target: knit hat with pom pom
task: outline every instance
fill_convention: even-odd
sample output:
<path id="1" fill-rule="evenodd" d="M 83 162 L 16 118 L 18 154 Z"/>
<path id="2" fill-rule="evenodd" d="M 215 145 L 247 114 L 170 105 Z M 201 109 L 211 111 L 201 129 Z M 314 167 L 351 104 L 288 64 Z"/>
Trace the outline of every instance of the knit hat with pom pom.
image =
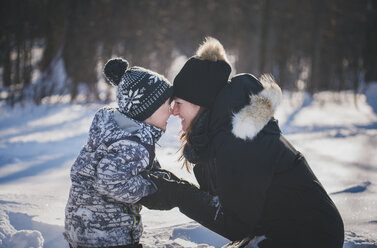
<path id="1" fill-rule="evenodd" d="M 231 72 L 231 68 L 227 59 L 225 51 L 221 43 L 216 39 L 208 36 L 205 41 L 198 49 L 195 56 L 191 57 L 185 64 L 175 78 L 173 84 L 174 97 L 180 98 L 200 106 L 210 108 L 213 104 L 217 95 L 227 82 Z"/>
<path id="2" fill-rule="evenodd" d="M 107 79 L 112 85 L 117 86 L 116 94 L 118 106 L 121 112 L 129 117 L 139 121 L 143 121 L 152 115 L 166 100 L 172 96 L 172 88 L 170 83 L 165 77 L 154 72 L 141 67 L 132 67 L 128 68 L 129 64 L 126 60 L 119 58 L 114 59 L 110 59 L 106 64 L 104 68 L 104 74 Z"/>

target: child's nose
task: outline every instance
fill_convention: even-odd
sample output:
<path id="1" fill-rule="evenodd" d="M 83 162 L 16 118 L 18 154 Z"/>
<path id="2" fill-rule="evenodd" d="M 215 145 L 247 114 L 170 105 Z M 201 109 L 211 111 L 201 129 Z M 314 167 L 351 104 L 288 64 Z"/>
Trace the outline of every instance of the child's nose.
<path id="1" fill-rule="evenodd" d="M 171 110 L 171 114 L 174 116 L 177 116 L 178 115 L 178 111 L 176 107 L 176 106 L 175 104 Z"/>

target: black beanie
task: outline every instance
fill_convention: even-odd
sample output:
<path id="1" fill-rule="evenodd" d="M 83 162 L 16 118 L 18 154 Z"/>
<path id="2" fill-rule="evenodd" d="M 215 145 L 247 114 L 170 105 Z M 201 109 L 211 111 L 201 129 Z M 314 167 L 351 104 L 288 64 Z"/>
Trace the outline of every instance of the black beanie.
<path id="1" fill-rule="evenodd" d="M 206 40 L 199 48 L 196 56 L 191 57 L 185 64 L 175 78 L 173 84 L 174 96 L 185 100 L 200 106 L 210 108 L 213 104 L 217 95 L 227 82 L 231 72 L 231 68 L 227 60 L 224 48 L 219 41 L 213 38 L 207 38 Z"/>
<path id="2" fill-rule="evenodd" d="M 168 80 L 164 77 L 154 72 L 141 67 L 134 67 L 128 68 L 128 62 L 120 58 L 112 59 L 107 62 L 104 68 L 104 75 L 112 85 L 117 86 L 116 96 L 118 105 L 121 112 L 129 117 L 139 121 L 143 121 L 152 115 L 166 100 L 172 96 L 172 88 Z"/>

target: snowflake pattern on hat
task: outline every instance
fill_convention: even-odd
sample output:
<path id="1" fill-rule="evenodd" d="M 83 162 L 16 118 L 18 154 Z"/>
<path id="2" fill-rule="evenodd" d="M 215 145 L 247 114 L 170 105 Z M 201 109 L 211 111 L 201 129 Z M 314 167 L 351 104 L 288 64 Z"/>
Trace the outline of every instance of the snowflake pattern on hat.
<path id="1" fill-rule="evenodd" d="M 159 81 L 160 79 L 161 81 L 161 79 L 154 75 L 152 75 L 149 77 L 149 81 L 148 84 L 151 85 L 153 83 L 155 83 Z"/>
<path id="2" fill-rule="evenodd" d="M 135 90 L 137 91 L 129 90 L 128 93 L 126 91 L 125 94 L 123 96 L 122 104 L 124 104 L 123 108 L 127 110 L 128 111 L 130 110 L 132 106 L 136 108 L 139 103 L 140 105 L 140 100 L 143 96 L 144 95 L 139 93 L 139 89 Z M 144 89 L 146 88 L 141 88 Z"/>

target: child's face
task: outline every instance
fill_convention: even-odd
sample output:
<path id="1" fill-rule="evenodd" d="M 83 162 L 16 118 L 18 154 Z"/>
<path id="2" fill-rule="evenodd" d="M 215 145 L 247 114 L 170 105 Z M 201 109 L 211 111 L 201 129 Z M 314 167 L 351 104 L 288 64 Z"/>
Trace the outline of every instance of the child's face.
<path id="1" fill-rule="evenodd" d="M 171 113 L 170 106 L 170 99 L 167 99 L 165 103 L 158 108 L 153 114 L 144 121 L 145 122 L 149 124 L 153 125 L 160 128 L 164 130 L 166 130 L 167 124 L 167 122 L 169 118 Z"/>

